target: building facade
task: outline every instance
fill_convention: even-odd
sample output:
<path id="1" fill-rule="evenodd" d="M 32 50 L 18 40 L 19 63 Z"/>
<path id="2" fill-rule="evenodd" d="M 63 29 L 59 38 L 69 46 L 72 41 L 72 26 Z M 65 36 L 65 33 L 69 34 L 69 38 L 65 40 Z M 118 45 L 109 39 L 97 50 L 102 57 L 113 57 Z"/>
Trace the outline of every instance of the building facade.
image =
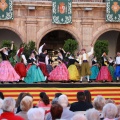
<path id="1" fill-rule="evenodd" d="M 32 40 L 36 43 L 37 49 L 41 43 L 44 42 L 43 38 L 50 33 L 56 31 L 61 31 L 67 33 L 79 43 L 79 47 L 78 50 L 84 47 L 85 48 L 89 51 L 90 49 L 90 45 L 95 43 L 98 40 L 108 40 L 109 42 L 109 56 L 115 56 L 116 52 L 116 51 L 120 51 L 119 44 L 120 46 L 120 23 L 110 23 L 106 22 L 106 3 L 101 0 L 73 0 L 72 7 L 72 24 L 62 25 L 57 25 L 52 23 L 52 2 L 47 0 L 28 1 L 26 0 L 19 0 L 15 1 L 14 2 L 14 20 L 8 21 L 0 21 L 0 36 L 1 34 L 0 42 L 4 39 L 9 39 L 14 40 L 17 45 L 18 45 L 22 42 L 28 42 Z M 51 39 L 49 40 L 48 41 L 49 37 L 46 38 L 49 44 L 49 49 L 53 49 L 55 45 L 61 43 L 62 39 L 62 34 L 59 34 L 59 37 L 61 37 L 61 39 L 56 38 L 56 41 L 52 47 L 52 44 Z"/>

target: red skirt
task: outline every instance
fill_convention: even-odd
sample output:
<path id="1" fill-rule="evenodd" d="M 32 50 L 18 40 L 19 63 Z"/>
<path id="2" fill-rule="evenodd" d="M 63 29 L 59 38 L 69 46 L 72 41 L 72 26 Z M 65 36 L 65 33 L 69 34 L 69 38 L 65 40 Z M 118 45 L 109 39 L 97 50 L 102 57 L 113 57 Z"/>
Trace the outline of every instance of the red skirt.
<path id="1" fill-rule="evenodd" d="M 96 81 L 101 81 L 105 80 L 108 81 L 112 81 L 112 77 L 109 71 L 107 66 L 102 66 L 98 75 Z"/>
<path id="2" fill-rule="evenodd" d="M 21 78 L 26 76 L 26 68 L 24 64 L 22 63 L 18 63 L 15 65 L 15 69 L 17 73 L 20 77 Z"/>
<path id="3" fill-rule="evenodd" d="M 47 70 L 46 64 L 42 63 L 38 63 L 40 64 L 38 65 L 42 72 L 43 72 L 44 76 L 47 76 L 48 78 L 49 74 Z"/>

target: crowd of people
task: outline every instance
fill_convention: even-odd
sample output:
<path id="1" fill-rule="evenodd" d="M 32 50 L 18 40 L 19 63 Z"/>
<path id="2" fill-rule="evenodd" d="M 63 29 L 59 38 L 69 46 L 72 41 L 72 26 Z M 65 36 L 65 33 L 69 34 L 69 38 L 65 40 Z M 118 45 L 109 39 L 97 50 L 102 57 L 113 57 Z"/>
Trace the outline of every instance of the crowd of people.
<path id="1" fill-rule="evenodd" d="M 4 96 L 2 92 L 0 92 L 0 120 L 120 120 L 120 105 L 116 105 L 113 99 L 105 99 L 103 96 L 99 95 L 95 97 L 93 101 L 92 100 L 90 91 L 86 90 L 85 91 L 81 91 L 77 92 L 76 97 L 77 101 L 70 104 L 68 99 L 67 95 L 60 93 L 55 93 L 55 96 L 52 101 L 49 100 L 49 96 L 44 92 L 41 92 L 39 95 L 40 99 L 37 104 L 33 104 L 34 99 L 32 95 L 29 93 L 20 93 L 16 101 L 13 97 L 8 97 L 4 98 Z"/>
<path id="2" fill-rule="evenodd" d="M 65 82 L 74 81 L 72 82 L 78 81 L 82 83 L 83 78 L 86 78 L 90 84 L 93 81 L 100 81 L 104 82 L 108 81 L 109 82 L 114 81 L 118 82 L 120 77 L 120 52 L 118 52 L 115 61 L 110 57 L 109 60 L 105 52 L 103 54 L 101 57 L 101 66 L 99 67 L 97 60 L 98 59 L 94 56 L 92 59 L 92 66 L 90 66 L 89 57 L 93 55 L 94 51 L 94 49 L 92 45 L 91 46 L 91 51 L 87 53 L 85 49 L 82 49 L 79 53 L 79 54 L 75 56 L 69 53 L 70 52 L 65 52 L 64 49 L 60 48 L 57 51 L 57 57 L 56 62 L 57 60 L 57 65 L 53 66 L 53 61 L 50 57 L 47 50 L 42 48 L 46 45 L 45 43 L 39 48 L 38 52 L 35 50 L 31 51 L 27 51 L 31 53 L 30 54 L 29 58 L 26 59 L 26 57 L 24 53 L 24 46 L 22 43 L 16 54 L 16 63 L 13 67 L 9 61 L 9 56 L 13 50 L 13 46 L 14 42 L 11 43 L 11 48 L 5 47 L 1 48 L 0 51 L 2 59 L 2 61 L 0 64 L 0 81 L 1 83 L 8 82 L 16 82 L 23 81 L 29 84 L 34 83 L 40 82 L 57 81 L 61 81 Z"/>

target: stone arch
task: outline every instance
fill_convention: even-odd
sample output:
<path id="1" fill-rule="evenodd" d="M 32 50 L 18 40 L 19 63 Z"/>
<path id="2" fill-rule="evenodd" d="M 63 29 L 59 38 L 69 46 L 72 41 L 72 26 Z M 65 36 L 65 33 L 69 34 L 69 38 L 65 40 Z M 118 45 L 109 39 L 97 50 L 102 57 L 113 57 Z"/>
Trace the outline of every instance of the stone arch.
<path id="1" fill-rule="evenodd" d="M 97 30 L 93 35 L 93 39 L 92 44 L 96 44 L 95 43 L 99 37 L 100 36 L 106 32 L 114 30 L 115 31 L 120 31 L 120 25 L 106 24 L 108 25 L 104 25 L 98 28 Z"/>
<path id="2" fill-rule="evenodd" d="M 73 36 L 77 41 L 79 43 L 79 47 L 83 46 L 81 44 L 81 38 L 79 33 L 79 35 L 75 34 L 78 33 L 78 28 L 77 30 L 74 26 L 70 25 L 66 27 L 62 25 L 53 25 L 51 24 L 44 27 L 44 28 L 39 30 L 37 33 L 37 49 L 39 46 L 39 44 L 44 36 L 48 33 L 55 30 L 62 30 L 67 32 L 72 35 L 73 35 Z"/>
<path id="3" fill-rule="evenodd" d="M 0 29 L 4 29 L 12 31 L 19 36 L 22 42 L 24 42 L 24 40 L 22 36 L 18 31 L 18 30 L 15 29 L 11 27 L 5 26 L 0 26 Z"/>

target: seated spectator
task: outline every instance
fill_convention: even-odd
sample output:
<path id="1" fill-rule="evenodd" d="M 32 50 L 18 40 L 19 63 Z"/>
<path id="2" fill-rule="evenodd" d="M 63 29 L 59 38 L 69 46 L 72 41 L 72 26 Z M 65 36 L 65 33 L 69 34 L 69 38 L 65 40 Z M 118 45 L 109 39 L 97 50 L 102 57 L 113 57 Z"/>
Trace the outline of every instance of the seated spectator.
<path id="1" fill-rule="evenodd" d="M 115 101 L 109 98 L 107 99 L 106 100 L 106 105 L 107 103 L 111 103 L 115 104 Z"/>
<path id="2" fill-rule="evenodd" d="M 52 101 L 52 104 L 54 104 L 58 103 L 58 98 L 61 94 L 62 96 L 62 93 L 55 93 L 55 97 Z"/>
<path id="3" fill-rule="evenodd" d="M 87 102 L 85 102 L 85 96 L 84 92 L 78 92 L 77 94 L 77 98 L 78 102 L 72 103 L 70 107 L 70 110 L 74 112 L 77 111 L 86 111 L 88 109 L 93 108 L 92 104 Z"/>
<path id="4" fill-rule="evenodd" d="M 85 93 L 85 97 L 86 97 L 85 101 L 89 103 L 92 103 L 91 94 L 89 90 L 85 90 L 84 93 Z"/>
<path id="5" fill-rule="evenodd" d="M 27 111 L 28 120 L 44 120 L 45 115 L 45 111 L 41 108 L 32 108 L 30 109 L 29 109 L 28 113 Z"/>
<path id="6" fill-rule="evenodd" d="M 72 118 L 71 120 L 87 120 L 87 118 L 82 114 L 75 114 Z"/>
<path id="7" fill-rule="evenodd" d="M 53 104 L 51 107 L 50 111 L 52 118 L 52 120 L 60 119 L 63 111 L 63 107 L 61 105 L 57 104 Z"/>
<path id="8" fill-rule="evenodd" d="M 48 96 L 47 96 L 45 92 L 42 92 L 39 94 L 40 100 L 37 106 L 40 107 L 51 107 L 50 101 Z"/>
<path id="9" fill-rule="evenodd" d="M 99 95 L 98 96 L 94 98 L 93 103 L 94 108 L 99 111 L 100 115 L 101 120 L 103 117 L 102 111 L 105 104 L 105 100 L 103 96 Z"/>
<path id="10" fill-rule="evenodd" d="M 15 100 L 13 98 L 9 97 L 8 97 L 4 99 L 2 107 L 3 111 L 3 113 L 1 115 L 1 120 L 3 119 L 6 120 L 25 120 L 23 118 L 19 116 L 14 114 L 15 104 Z"/>
<path id="11" fill-rule="evenodd" d="M 62 119 L 70 120 L 74 115 L 74 112 L 70 111 L 68 107 L 68 99 L 66 95 L 61 95 L 58 99 L 58 104 L 59 104 L 63 107 L 63 111 L 61 116 L 61 120 Z M 46 120 L 52 120 L 52 118 L 51 113 L 49 113 L 45 116 L 47 116 Z"/>
<path id="12" fill-rule="evenodd" d="M 28 110 L 33 107 L 33 98 L 29 96 L 25 96 L 21 101 L 20 105 L 20 109 L 23 110 L 16 114 L 22 117 L 26 120 L 28 120 L 27 113 Z"/>
<path id="13" fill-rule="evenodd" d="M 0 114 L 4 113 L 3 112 L 2 107 L 3 103 L 3 99 L 0 98 Z"/>
<path id="14" fill-rule="evenodd" d="M 110 103 L 106 104 L 103 108 L 103 112 L 104 120 L 114 120 L 117 114 L 117 109 L 116 105 L 112 103 Z"/>
<path id="15" fill-rule="evenodd" d="M 0 98 L 3 99 L 4 99 L 4 96 L 2 92 L 0 92 Z"/>
<path id="16" fill-rule="evenodd" d="M 117 106 L 118 110 L 116 117 L 116 119 L 114 120 L 116 120 L 120 119 L 120 105 Z"/>
<path id="17" fill-rule="evenodd" d="M 100 116 L 99 111 L 98 111 L 93 108 L 88 110 L 87 109 L 86 114 L 87 120 L 100 120 Z"/>

